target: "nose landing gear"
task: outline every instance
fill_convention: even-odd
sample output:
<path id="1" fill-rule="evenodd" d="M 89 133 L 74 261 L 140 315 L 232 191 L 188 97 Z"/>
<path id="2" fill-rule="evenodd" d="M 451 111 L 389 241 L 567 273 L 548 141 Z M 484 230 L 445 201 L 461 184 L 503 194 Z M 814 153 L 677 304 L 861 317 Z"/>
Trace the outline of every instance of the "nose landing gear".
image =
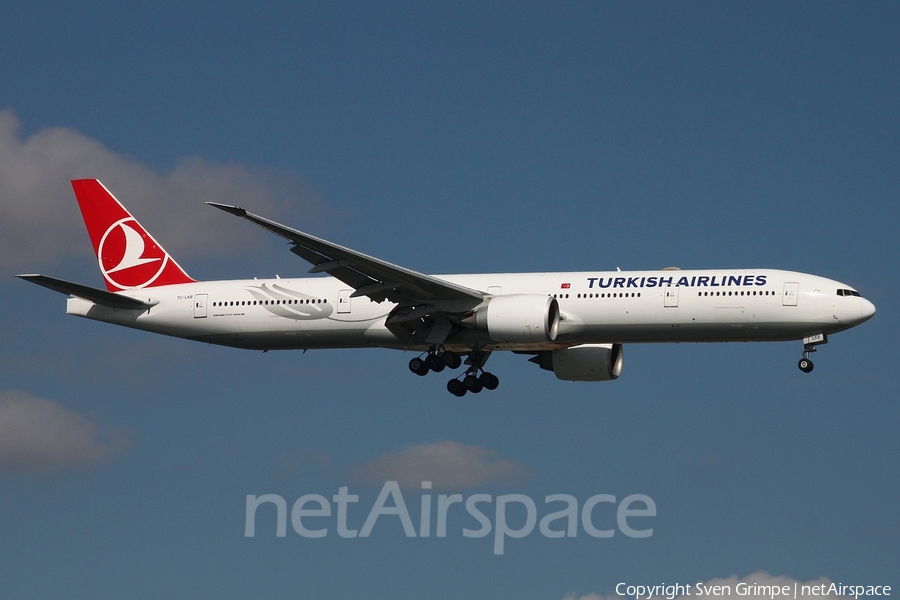
<path id="1" fill-rule="evenodd" d="M 825 334 L 820 334 L 812 336 L 803 339 L 804 345 L 803 357 L 798 363 L 798 367 L 805 373 L 809 373 L 813 370 L 814 366 L 813 362 L 809 358 L 809 354 L 816 352 L 816 346 L 827 343 L 827 338 Z"/>

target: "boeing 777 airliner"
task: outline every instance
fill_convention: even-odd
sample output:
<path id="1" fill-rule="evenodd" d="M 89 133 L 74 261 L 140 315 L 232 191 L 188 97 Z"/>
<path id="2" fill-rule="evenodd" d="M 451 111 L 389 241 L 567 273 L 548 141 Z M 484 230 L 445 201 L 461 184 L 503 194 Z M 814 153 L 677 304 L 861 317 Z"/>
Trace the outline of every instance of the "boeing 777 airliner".
<path id="1" fill-rule="evenodd" d="M 426 275 L 303 233 L 231 205 L 208 204 L 258 225 L 290 242 L 292 252 L 313 265 L 309 272 L 325 276 L 200 282 L 191 278 L 98 180 L 73 180 L 72 184 L 107 288 L 103 290 L 34 273 L 18 277 L 70 296 L 67 301 L 67 314 L 202 342 L 255 350 L 378 347 L 416 351 L 408 367 L 418 375 L 460 368 L 465 357 L 466 370 L 448 382 L 447 389 L 456 396 L 498 387 L 499 379 L 483 369 L 491 352 L 502 349 L 532 356 L 531 361 L 566 381 L 600 381 L 616 379 L 622 371 L 624 343 L 802 340 L 804 345 L 799 367 L 808 374 L 814 367 L 808 356 L 832 334 L 855 326 L 874 316 L 875 306 L 848 285 L 814 275 L 773 269 L 633 271 Z"/>

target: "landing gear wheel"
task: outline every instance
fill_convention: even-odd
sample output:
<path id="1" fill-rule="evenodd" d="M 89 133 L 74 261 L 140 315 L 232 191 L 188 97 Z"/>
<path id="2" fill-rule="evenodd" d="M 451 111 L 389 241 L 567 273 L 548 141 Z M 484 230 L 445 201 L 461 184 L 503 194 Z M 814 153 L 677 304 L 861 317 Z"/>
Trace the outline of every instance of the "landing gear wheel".
<path id="1" fill-rule="evenodd" d="M 809 373 L 813 370 L 814 366 L 813 362 L 807 358 L 802 358 L 798 364 L 798 368 L 805 373 Z"/>
<path id="2" fill-rule="evenodd" d="M 410 360 L 409 365 L 409 369 L 414 373 L 420 376 L 426 375 L 429 370 L 429 368 L 425 360 L 419 357 Z"/>
<path id="3" fill-rule="evenodd" d="M 452 394 L 458 397 L 462 397 L 466 394 L 467 390 L 465 385 L 461 381 L 457 379 L 450 379 L 447 385 L 447 390 Z"/>
<path id="4" fill-rule="evenodd" d="M 499 379 L 491 373 L 485 372 L 479 377 L 479 380 L 482 384 L 485 389 L 490 390 L 494 390 L 498 387 L 499 383 Z"/>
<path id="5" fill-rule="evenodd" d="M 481 381 L 473 374 L 467 374 L 463 380 L 463 384 L 467 390 L 473 393 L 479 393 L 484 387 Z"/>
<path id="6" fill-rule="evenodd" d="M 461 357 L 457 354 L 453 352 L 444 352 L 441 357 L 445 365 L 451 369 L 456 369 L 460 367 L 462 363 Z"/>
<path id="7" fill-rule="evenodd" d="M 444 370 L 445 366 L 444 362 L 440 356 L 434 354 L 430 354 L 426 357 L 425 361 L 429 369 L 435 372 L 440 372 Z"/>

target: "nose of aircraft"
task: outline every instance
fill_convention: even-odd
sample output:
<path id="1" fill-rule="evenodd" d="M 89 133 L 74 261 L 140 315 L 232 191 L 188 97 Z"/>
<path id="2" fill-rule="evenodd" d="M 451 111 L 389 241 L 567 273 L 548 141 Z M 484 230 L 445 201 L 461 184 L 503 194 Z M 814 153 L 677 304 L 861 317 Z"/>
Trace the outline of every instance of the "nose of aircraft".
<path id="1" fill-rule="evenodd" d="M 860 322 L 866 321 L 874 315 L 876 311 L 874 304 L 868 300 L 862 297 L 860 305 Z"/>

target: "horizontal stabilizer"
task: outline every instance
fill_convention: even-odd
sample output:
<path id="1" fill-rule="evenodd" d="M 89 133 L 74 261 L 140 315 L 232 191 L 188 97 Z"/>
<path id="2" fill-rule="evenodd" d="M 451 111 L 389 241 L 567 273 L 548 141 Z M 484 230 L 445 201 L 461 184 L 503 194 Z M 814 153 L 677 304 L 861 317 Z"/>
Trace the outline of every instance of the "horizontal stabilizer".
<path id="1" fill-rule="evenodd" d="M 38 274 L 22 274 L 17 277 L 58 292 L 78 297 L 106 307 L 120 309 L 143 310 L 150 308 L 158 303 L 143 301 L 116 293 Z"/>

